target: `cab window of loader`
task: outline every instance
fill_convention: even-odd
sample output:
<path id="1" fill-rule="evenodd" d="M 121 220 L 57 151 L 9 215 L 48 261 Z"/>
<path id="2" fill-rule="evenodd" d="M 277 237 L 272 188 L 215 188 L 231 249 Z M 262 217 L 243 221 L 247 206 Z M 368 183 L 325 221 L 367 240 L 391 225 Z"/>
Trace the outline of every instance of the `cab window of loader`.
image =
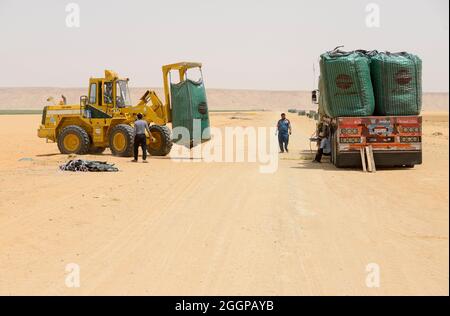
<path id="1" fill-rule="evenodd" d="M 113 103 L 112 82 L 105 82 L 104 87 L 104 98 L 105 104 L 111 104 Z"/>
<path id="2" fill-rule="evenodd" d="M 131 106 L 131 102 L 129 90 L 128 86 L 127 81 L 123 80 L 120 80 L 116 82 L 116 103 L 117 107 L 121 108 L 122 107 Z"/>
<path id="3" fill-rule="evenodd" d="M 102 86 L 101 82 L 99 82 L 98 87 L 98 105 L 101 106 L 102 106 Z"/>
<path id="4" fill-rule="evenodd" d="M 89 95 L 89 104 L 95 104 L 96 102 L 96 97 L 97 85 L 96 83 L 92 83 L 90 86 Z"/>

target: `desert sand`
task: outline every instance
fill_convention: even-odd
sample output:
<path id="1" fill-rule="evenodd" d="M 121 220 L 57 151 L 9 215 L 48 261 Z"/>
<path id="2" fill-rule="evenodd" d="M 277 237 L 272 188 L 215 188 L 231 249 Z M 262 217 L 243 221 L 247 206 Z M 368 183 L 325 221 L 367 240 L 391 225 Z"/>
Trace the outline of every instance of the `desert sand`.
<path id="1" fill-rule="evenodd" d="M 232 163 L 176 162 L 168 158 L 151 157 L 149 164 L 133 164 L 126 158 L 112 157 L 108 150 L 102 155 L 84 157 L 116 163 L 120 173 L 75 173 L 58 171 L 58 166 L 69 159 L 59 153 L 56 145 L 36 137 L 40 115 L 0 116 L 0 139 L 2 143 L 0 154 L 0 295 L 18 294 L 95 295 L 104 294 L 177 295 L 449 295 L 449 258 L 448 113 L 424 113 L 424 163 L 412 169 L 384 169 L 372 174 L 353 169 L 337 169 L 329 163 L 312 164 L 308 138 L 314 130 L 314 120 L 289 114 L 293 127 L 289 154 L 280 155 L 278 170 L 272 174 L 260 174 L 257 163 Z M 279 112 L 231 112 L 211 114 L 211 126 L 273 126 L 278 118 Z M 66 267 L 71 262 L 80 266 L 80 288 L 69 288 L 65 285 Z M 380 287 L 366 287 L 366 266 L 373 263 L 380 267 Z"/>

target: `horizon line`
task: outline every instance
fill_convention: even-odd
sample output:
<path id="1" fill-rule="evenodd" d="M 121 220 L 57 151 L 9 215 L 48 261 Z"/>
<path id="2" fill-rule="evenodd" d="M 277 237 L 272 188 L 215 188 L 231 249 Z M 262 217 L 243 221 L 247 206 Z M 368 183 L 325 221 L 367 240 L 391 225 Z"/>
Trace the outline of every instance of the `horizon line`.
<path id="1" fill-rule="evenodd" d="M 233 90 L 242 91 L 249 91 L 272 92 L 310 92 L 313 90 L 275 90 L 267 89 L 245 88 L 220 88 L 210 87 L 205 89 L 206 91 L 211 90 L 225 90 L 229 91 Z M 67 87 L 61 86 L 0 86 L 0 89 L 23 89 L 38 88 L 67 89 L 87 89 L 87 87 L 75 86 L 65 86 Z M 163 87 L 155 87 L 134 86 L 129 89 L 163 89 Z M 422 91 L 422 93 L 438 93 L 449 94 L 449 91 Z"/>

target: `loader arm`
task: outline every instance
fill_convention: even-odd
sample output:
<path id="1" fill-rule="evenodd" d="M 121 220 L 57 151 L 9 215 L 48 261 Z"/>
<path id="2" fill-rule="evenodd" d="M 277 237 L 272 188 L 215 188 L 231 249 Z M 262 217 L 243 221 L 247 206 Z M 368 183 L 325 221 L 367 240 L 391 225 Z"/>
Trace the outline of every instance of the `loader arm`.
<path id="1" fill-rule="evenodd" d="M 133 114 L 142 113 L 145 120 L 149 122 L 153 122 L 158 125 L 165 125 L 168 121 L 166 113 L 164 109 L 164 105 L 160 99 L 153 90 L 147 90 L 144 94 L 140 99 L 140 101 L 137 105 L 130 108 L 130 112 Z"/>

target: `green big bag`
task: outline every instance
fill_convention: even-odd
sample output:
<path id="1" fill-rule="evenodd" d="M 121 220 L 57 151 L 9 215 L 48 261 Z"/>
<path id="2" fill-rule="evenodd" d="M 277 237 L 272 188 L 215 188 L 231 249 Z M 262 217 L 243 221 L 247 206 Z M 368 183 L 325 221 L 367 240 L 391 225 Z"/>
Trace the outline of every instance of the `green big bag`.
<path id="1" fill-rule="evenodd" d="M 371 57 L 371 70 L 373 86 L 376 104 L 376 114 L 381 116 L 396 115 L 419 115 L 421 110 L 422 102 L 422 61 L 418 56 L 404 52 L 396 53 L 382 52 L 384 53 L 378 53 Z"/>

